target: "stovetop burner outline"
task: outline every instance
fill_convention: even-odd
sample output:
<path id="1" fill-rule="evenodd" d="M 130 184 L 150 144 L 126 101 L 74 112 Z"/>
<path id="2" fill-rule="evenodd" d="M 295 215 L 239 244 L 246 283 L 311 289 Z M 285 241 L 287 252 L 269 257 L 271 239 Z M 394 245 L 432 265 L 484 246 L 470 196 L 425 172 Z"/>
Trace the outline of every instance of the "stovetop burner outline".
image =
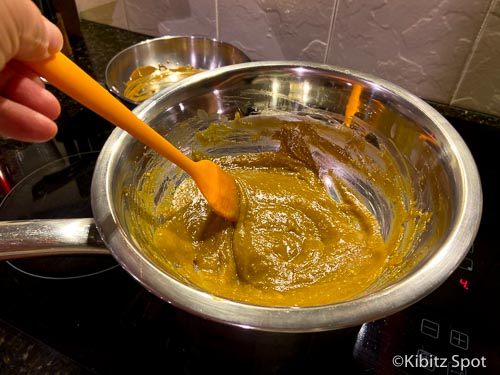
<path id="1" fill-rule="evenodd" d="M 17 271 L 29 276 L 42 279 L 49 280 L 72 280 L 90 277 L 96 276 L 114 269 L 120 266 L 119 264 L 115 264 L 101 270 L 89 273 L 82 273 L 81 275 L 69 276 L 48 276 L 30 272 L 23 269 L 15 264 L 11 261 L 5 261 L 8 265 Z"/>
<path id="2" fill-rule="evenodd" d="M 10 191 L 0 203 L 0 220 L 60 219 L 69 218 L 92 217 L 92 213 L 90 201 L 90 189 L 94 168 L 99 152 L 85 152 L 56 159 L 46 164 L 23 177 Z M 60 255 L 11 260 L 5 262 L 15 270 L 32 277 L 49 280 L 69 280 L 96 276 L 120 266 L 111 256 L 103 255 L 73 255 L 63 256 Z"/>

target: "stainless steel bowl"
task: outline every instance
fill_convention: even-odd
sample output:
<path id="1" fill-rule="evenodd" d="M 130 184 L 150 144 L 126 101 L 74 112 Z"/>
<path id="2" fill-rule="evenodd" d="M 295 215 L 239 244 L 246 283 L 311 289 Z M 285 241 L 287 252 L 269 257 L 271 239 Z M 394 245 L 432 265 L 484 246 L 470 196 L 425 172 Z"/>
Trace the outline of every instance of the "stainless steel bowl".
<path id="1" fill-rule="evenodd" d="M 251 152 L 273 149 L 277 142 L 270 137 L 241 134 L 222 143 L 199 144 L 195 133 L 208 127 L 211 123 L 231 119 L 238 113 L 251 120 L 265 115 L 314 118 L 332 129 L 342 129 L 343 137 L 328 139 L 333 148 L 345 150 L 345 154 L 365 167 L 357 169 L 341 161 L 328 164 L 332 171 L 358 192 L 379 221 L 384 234 L 389 233 L 392 226 L 401 225 L 404 229 L 402 245 L 395 249 L 399 260 L 390 264 L 380 278 L 359 295 L 342 302 L 310 307 L 280 307 L 258 306 L 227 299 L 197 287 L 165 266 L 161 252 L 151 248 L 151 234 L 161 218 L 156 211 L 157 204 L 166 193 L 165 182 L 184 178 L 176 167 L 118 128 L 112 132 L 98 159 L 92 185 L 92 202 L 95 224 L 107 247 L 121 265 L 146 288 L 164 300 L 184 310 L 207 319 L 234 326 L 279 332 L 306 332 L 341 329 L 382 318 L 405 308 L 429 294 L 447 279 L 459 265 L 471 246 L 478 230 L 482 209 L 482 194 L 478 170 L 466 145 L 452 126 L 428 104 L 400 87 L 375 77 L 331 66 L 298 62 L 254 62 L 223 67 L 188 77 L 138 106 L 134 112 L 189 156 L 194 149 L 216 154 Z M 0 259 L 62 253 L 96 253 L 95 228 L 91 219 L 71 219 L 48 222 L 0 222 Z M 370 175 L 385 168 L 378 157 L 378 150 L 385 150 L 398 166 L 394 176 L 402 181 L 404 193 L 413 195 L 414 204 L 420 211 L 432 213 L 429 221 L 417 231 L 411 230 L 419 216 L 408 216 L 402 221 L 393 212 L 391 199 Z M 360 101 L 350 128 L 346 128 L 344 114 L 355 87 L 361 88 Z M 348 140 L 361 134 L 367 142 L 353 148 Z M 313 155 L 328 161 L 328 157 L 318 149 Z M 136 194 L 143 188 L 148 188 L 147 194 Z M 151 173 L 153 166 L 161 173 Z M 394 180 L 388 177 L 386 185 Z"/>
<path id="2" fill-rule="evenodd" d="M 113 132 L 102 151 L 96 168 L 92 189 L 92 204 L 97 225 L 103 239 L 117 260 L 148 289 L 168 302 L 197 315 L 227 324 L 269 331 L 296 332 L 338 329 L 377 319 L 396 312 L 414 303 L 430 293 L 448 278 L 466 255 L 477 233 L 482 209 L 482 194 L 478 171 L 466 144 L 450 124 L 428 104 L 400 87 L 375 77 L 331 66 L 298 62 L 255 62 L 224 67 L 187 78 L 138 106 L 134 112 L 188 155 L 198 146 L 193 133 L 207 127 L 210 122 L 234 118 L 236 111 L 243 116 L 259 116 L 266 113 L 312 117 L 332 126 L 342 126 L 347 103 L 355 85 L 362 88 L 359 107 L 353 121 L 355 131 L 369 132 L 371 147 L 382 147 L 388 150 L 397 162 L 402 177 L 415 193 L 416 205 L 421 209 L 432 213 L 432 218 L 424 229 L 406 242 L 401 263 L 395 265 L 365 292 L 353 299 L 323 306 L 296 308 L 255 306 L 222 298 L 194 286 L 165 269 L 154 255 L 147 250 L 156 218 L 154 210 L 145 214 L 151 215 L 150 225 L 144 218 L 144 205 L 133 192 L 140 187 L 153 165 L 162 166 L 165 172 L 157 182 L 150 196 L 159 198 L 163 193 L 163 181 L 179 174 L 175 167 L 143 146 L 130 136 L 118 129 Z M 378 187 L 372 185 L 370 179 L 339 165 L 337 172 L 363 196 L 384 227 L 394 224 L 390 201 L 377 195 Z M 237 146 L 220 148 L 216 145 L 205 147 L 204 152 L 223 153 L 253 151 L 269 148 L 268 140 L 261 138 L 238 139 Z"/>
<path id="3" fill-rule="evenodd" d="M 190 36 L 165 36 L 144 41 L 131 46 L 121 51 L 110 60 L 105 71 L 105 79 L 107 88 L 124 102 L 131 107 L 136 106 L 139 102 L 124 97 L 125 84 L 129 79 L 133 71 L 140 66 L 157 66 L 161 63 L 168 67 L 176 67 L 189 65 L 196 68 L 208 70 L 228 65 L 251 61 L 243 51 L 228 43 L 207 38 Z"/>

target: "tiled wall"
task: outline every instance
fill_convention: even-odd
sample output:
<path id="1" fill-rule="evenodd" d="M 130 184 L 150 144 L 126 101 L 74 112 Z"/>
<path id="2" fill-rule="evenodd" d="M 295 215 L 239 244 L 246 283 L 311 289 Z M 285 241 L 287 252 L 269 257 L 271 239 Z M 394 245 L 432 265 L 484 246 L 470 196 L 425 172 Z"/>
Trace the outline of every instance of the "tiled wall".
<path id="1" fill-rule="evenodd" d="M 153 36 L 168 35 L 199 35 L 211 37 L 235 44 L 255 60 L 279 59 L 312 61 L 337 65 L 373 74 L 398 84 L 425 99 L 500 116 L 500 0 L 431 0 L 419 1 L 397 0 L 157 0 L 76 0 L 82 17 Z"/>

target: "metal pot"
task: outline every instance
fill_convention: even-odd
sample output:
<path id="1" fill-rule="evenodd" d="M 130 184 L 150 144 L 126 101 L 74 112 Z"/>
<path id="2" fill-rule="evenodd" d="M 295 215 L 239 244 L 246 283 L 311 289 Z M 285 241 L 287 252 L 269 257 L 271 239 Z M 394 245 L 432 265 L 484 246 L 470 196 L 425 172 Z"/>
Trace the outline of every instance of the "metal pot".
<path id="1" fill-rule="evenodd" d="M 227 324 L 274 332 L 302 332 L 340 329 L 353 326 L 392 314 L 418 301 L 442 284 L 458 266 L 470 248 L 478 230 L 482 208 L 482 194 L 478 171 L 468 148 L 456 131 L 437 111 L 420 99 L 400 87 L 375 77 L 327 65 L 298 62 L 252 62 L 225 67 L 192 76 L 161 92 L 134 109 L 135 114 L 156 129 L 188 155 L 195 146 L 195 132 L 208 126 L 210 122 L 233 117 L 236 111 L 245 116 L 259 116 L 266 112 L 311 117 L 336 126 L 344 121 L 345 110 L 355 87 L 361 88 L 360 103 L 352 120 L 358 129 L 369 132 L 368 142 L 377 147 L 383 144 L 395 157 L 406 182 L 414 191 L 416 204 L 421 208 L 432 213 L 432 218 L 423 230 L 406 242 L 403 260 L 364 293 L 348 301 L 322 306 L 296 308 L 255 306 L 221 298 L 191 285 L 162 267 L 156 255 L 146 250 L 152 229 L 147 222 L 155 222 L 154 212 L 145 221 L 141 202 L 133 192 L 140 187 L 153 166 L 160 166 L 165 171 L 152 193 L 153 198 L 163 194 L 161 181 L 176 176 L 175 166 L 145 148 L 129 135 L 118 129 L 113 132 L 100 154 L 94 174 L 92 189 L 92 205 L 96 227 L 106 246 L 121 265 L 149 290 L 169 303 L 199 316 Z M 5 222 L 0 225 L 0 251 L 4 258 L 61 252 L 100 252 L 93 219 L 19 223 Z M 376 189 L 367 178 L 345 168 L 341 172 L 359 189 L 385 228 L 395 220 L 390 211 L 391 202 L 373 193 Z M 209 145 L 203 151 L 216 153 L 263 149 L 265 140 L 253 139 L 238 143 L 237 149 Z"/>

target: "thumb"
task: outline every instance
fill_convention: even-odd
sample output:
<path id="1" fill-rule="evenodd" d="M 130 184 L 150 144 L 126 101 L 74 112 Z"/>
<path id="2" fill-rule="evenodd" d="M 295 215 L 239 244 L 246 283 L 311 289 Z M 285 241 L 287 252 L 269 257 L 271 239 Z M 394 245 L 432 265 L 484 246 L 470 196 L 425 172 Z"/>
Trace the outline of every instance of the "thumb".
<path id="1" fill-rule="evenodd" d="M 31 0 L 0 0 L 0 14 L 2 14 L 2 20 L 0 23 L 0 34 L 2 37 L 0 40 L 0 68 L 1 70 L 10 59 L 28 60 L 40 60 L 48 57 L 62 48 L 63 40 L 60 30 L 43 16 L 40 11 Z"/>
<path id="2" fill-rule="evenodd" d="M 31 26 L 26 33 L 21 36 L 19 48 L 15 58 L 19 60 L 39 60 L 44 59 L 61 50 L 63 43 L 63 37 L 58 27 L 40 14 L 39 22 L 36 27 Z"/>

